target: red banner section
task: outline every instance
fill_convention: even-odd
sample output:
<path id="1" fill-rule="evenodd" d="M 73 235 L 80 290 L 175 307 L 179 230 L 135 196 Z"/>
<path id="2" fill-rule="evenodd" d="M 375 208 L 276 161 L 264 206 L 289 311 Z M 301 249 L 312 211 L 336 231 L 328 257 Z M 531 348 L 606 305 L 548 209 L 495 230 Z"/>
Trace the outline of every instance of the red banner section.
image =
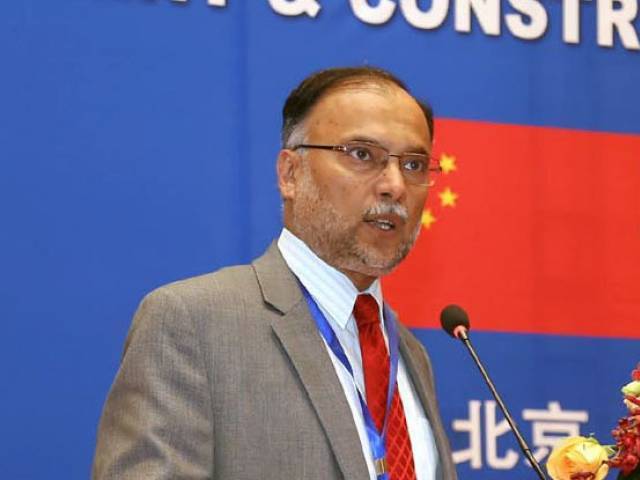
<path id="1" fill-rule="evenodd" d="M 448 303 L 458 303 L 469 312 L 474 329 L 513 332 L 640 338 L 640 136 L 442 119 L 437 122 L 435 151 L 439 154 L 443 171 L 430 193 L 423 217 L 423 231 L 414 250 L 400 268 L 384 281 L 385 293 L 405 324 L 412 327 L 435 327 L 439 325 L 439 312 Z"/>

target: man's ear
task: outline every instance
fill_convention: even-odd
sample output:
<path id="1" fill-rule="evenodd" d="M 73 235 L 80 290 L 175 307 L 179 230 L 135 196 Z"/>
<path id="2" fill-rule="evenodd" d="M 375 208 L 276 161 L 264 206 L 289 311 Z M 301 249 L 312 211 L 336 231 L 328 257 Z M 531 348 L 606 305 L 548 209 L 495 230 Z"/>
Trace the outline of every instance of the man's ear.
<path id="1" fill-rule="evenodd" d="M 277 169 L 278 185 L 281 195 L 284 200 L 291 200 L 295 198 L 297 175 L 301 160 L 300 156 L 292 150 L 284 149 L 279 152 L 277 163 Z"/>

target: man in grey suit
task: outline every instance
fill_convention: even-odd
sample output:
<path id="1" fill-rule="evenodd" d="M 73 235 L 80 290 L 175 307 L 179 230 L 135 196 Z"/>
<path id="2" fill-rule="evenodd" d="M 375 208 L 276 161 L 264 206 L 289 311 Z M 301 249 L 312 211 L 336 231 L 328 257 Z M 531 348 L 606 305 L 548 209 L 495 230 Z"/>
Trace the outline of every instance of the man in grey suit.
<path id="1" fill-rule="evenodd" d="M 164 286 L 149 294 L 139 306 L 127 339 L 121 365 L 108 397 L 100 424 L 93 470 L 93 479 L 327 479 L 456 480 L 456 472 L 437 406 L 430 363 L 423 347 L 384 305 L 379 277 L 391 271 L 408 253 L 418 235 L 422 210 L 436 166 L 430 156 L 433 131 L 432 110 L 412 97 L 405 85 L 387 71 L 368 67 L 323 70 L 307 78 L 289 96 L 283 110 L 283 147 L 277 159 L 278 184 L 284 204 L 284 228 L 278 240 L 251 265 L 239 266 Z"/>

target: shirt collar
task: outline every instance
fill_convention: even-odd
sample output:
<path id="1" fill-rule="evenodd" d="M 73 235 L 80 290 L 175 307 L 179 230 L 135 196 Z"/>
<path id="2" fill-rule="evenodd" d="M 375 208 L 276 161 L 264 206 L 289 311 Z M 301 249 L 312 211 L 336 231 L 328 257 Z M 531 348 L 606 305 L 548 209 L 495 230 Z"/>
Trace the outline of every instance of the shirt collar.
<path id="1" fill-rule="evenodd" d="M 382 291 L 379 279 L 375 280 L 364 292 L 359 292 L 349 278 L 341 272 L 328 264 L 315 254 L 306 244 L 284 227 L 278 240 L 278 247 L 286 263 L 292 271 L 322 309 L 326 311 L 341 328 L 345 329 L 351 316 L 357 295 L 361 293 L 371 294 L 376 300 L 380 309 L 382 308 Z"/>

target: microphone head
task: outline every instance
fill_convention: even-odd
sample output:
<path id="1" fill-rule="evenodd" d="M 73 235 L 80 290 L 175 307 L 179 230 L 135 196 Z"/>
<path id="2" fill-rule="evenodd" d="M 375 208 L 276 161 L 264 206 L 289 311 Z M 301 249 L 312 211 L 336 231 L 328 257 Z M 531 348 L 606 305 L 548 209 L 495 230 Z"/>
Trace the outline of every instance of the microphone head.
<path id="1" fill-rule="evenodd" d="M 470 325 L 469 318 L 466 312 L 462 308 L 457 305 L 447 305 L 442 311 L 440 317 L 442 328 L 450 335 L 455 338 L 458 338 L 459 327 L 461 327 L 465 330 L 470 330 Z"/>

